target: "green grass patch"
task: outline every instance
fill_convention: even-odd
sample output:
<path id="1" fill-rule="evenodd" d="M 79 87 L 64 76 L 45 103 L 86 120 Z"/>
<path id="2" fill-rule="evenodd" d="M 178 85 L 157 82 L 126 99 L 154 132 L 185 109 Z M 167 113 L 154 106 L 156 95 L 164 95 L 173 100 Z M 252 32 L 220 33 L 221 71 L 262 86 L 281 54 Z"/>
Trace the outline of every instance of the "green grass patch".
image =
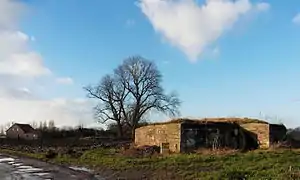
<path id="1" fill-rule="evenodd" d="M 300 179 L 300 151 L 294 150 L 255 151 L 244 153 L 239 153 L 224 155 L 212 155 L 190 154 L 178 154 L 161 157 L 163 156 L 145 157 L 127 157 L 120 154 L 114 149 L 97 149 L 84 152 L 80 158 L 73 158 L 67 155 L 59 155 L 50 161 L 62 164 L 74 164 L 97 169 L 97 168 L 102 167 L 122 172 L 129 170 L 144 170 L 148 172 L 150 171 L 154 173 L 160 171 L 171 172 L 177 176 L 186 179 L 233 179 Z M 38 154 L 24 153 L 6 150 L 0 150 L 0 152 L 31 157 L 39 159 L 45 160 L 45 156 L 42 154 Z"/>

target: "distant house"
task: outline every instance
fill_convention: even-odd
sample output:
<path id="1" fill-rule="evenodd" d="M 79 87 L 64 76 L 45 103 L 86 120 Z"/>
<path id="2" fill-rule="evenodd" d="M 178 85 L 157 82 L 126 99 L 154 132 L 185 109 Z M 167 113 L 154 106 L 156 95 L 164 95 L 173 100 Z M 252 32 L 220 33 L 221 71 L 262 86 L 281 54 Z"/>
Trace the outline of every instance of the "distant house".
<path id="1" fill-rule="evenodd" d="M 36 130 L 31 126 L 28 124 L 24 124 L 14 123 L 6 132 L 6 137 L 9 138 L 14 139 L 18 139 L 33 140 L 38 138 L 38 134 Z"/>

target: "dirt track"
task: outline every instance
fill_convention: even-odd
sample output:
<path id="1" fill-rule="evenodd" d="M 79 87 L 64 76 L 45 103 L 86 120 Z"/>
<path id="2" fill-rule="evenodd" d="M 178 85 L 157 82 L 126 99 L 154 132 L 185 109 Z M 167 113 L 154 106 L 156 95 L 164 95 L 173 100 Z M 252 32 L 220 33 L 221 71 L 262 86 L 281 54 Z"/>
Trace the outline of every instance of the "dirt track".
<path id="1" fill-rule="evenodd" d="M 48 180 L 52 179 L 57 180 L 98 180 L 105 179 L 100 177 L 94 177 L 91 173 L 84 171 L 71 169 L 71 168 L 59 166 L 47 163 L 32 159 L 28 158 L 21 158 L 10 156 L 0 155 L 0 179 L 7 180 L 44 180 Z"/>

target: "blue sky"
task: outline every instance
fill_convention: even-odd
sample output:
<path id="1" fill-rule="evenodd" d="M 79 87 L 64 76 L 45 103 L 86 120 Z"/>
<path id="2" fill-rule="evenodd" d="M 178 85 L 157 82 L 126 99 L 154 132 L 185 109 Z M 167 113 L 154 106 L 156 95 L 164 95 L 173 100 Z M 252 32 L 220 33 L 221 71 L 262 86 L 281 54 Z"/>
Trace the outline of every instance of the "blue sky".
<path id="1" fill-rule="evenodd" d="M 267 120 L 275 122 L 281 121 L 289 126 L 299 126 L 300 84 L 298 77 L 300 77 L 300 21 L 296 17 L 300 10 L 300 1 L 296 0 L 284 1 L 268 0 L 262 1 L 248 0 L 236 0 L 236 4 L 230 0 L 214 0 L 221 6 L 214 6 L 213 0 L 203 1 L 184 0 L 178 1 L 169 0 L 164 4 L 159 0 L 124 0 L 120 1 L 96 0 L 83 1 L 79 0 L 23 0 L 27 11 L 18 22 L 18 29 L 34 39 L 28 43 L 28 47 L 41 55 L 45 66 L 58 78 L 64 79 L 67 77 L 73 81 L 67 85 L 61 86 L 54 83 L 47 83 L 44 79 L 37 81 L 44 86 L 44 90 L 37 90 L 35 82 L 29 85 L 41 98 L 50 100 L 59 98 L 71 100 L 85 98 L 85 92 L 81 89 L 85 85 L 96 82 L 105 74 L 110 72 L 127 57 L 133 55 L 141 55 L 148 59 L 155 60 L 164 76 L 164 86 L 167 91 L 176 90 L 183 102 L 181 112 L 183 116 L 203 117 L 210 116 L 245 116 L 256 117 L 273 116 Z M 205 11 L 198 10 L 202 7 L 208 7 Z M 211 12 L 220 12 L 215 14 L 211 15 Z"/>

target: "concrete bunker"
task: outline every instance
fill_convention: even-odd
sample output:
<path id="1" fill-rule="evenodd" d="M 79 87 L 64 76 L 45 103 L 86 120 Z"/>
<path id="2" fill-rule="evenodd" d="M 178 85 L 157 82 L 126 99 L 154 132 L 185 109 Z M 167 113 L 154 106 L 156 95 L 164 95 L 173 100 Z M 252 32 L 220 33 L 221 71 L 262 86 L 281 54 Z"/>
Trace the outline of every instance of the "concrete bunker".
<path id="1" fill-rule="evenodd" d="M 273 125 L 261 120 L 244 118 L 207 118 L 205 119 L 177 119 L 161 123 L 156 123 L 136 129 L 135 145 L 140 146 L 149 145 L 162 146 L 162 144 L 168 144 L 169 150 L 172 152 L 190 152 L 202 148 L 218 149 L 220 148 L 241 149 L 245 150 L 261 148 L 269 148 L 271 144 L 276 142 L 285 137 L 286 129 L 283 125 Z"/>

